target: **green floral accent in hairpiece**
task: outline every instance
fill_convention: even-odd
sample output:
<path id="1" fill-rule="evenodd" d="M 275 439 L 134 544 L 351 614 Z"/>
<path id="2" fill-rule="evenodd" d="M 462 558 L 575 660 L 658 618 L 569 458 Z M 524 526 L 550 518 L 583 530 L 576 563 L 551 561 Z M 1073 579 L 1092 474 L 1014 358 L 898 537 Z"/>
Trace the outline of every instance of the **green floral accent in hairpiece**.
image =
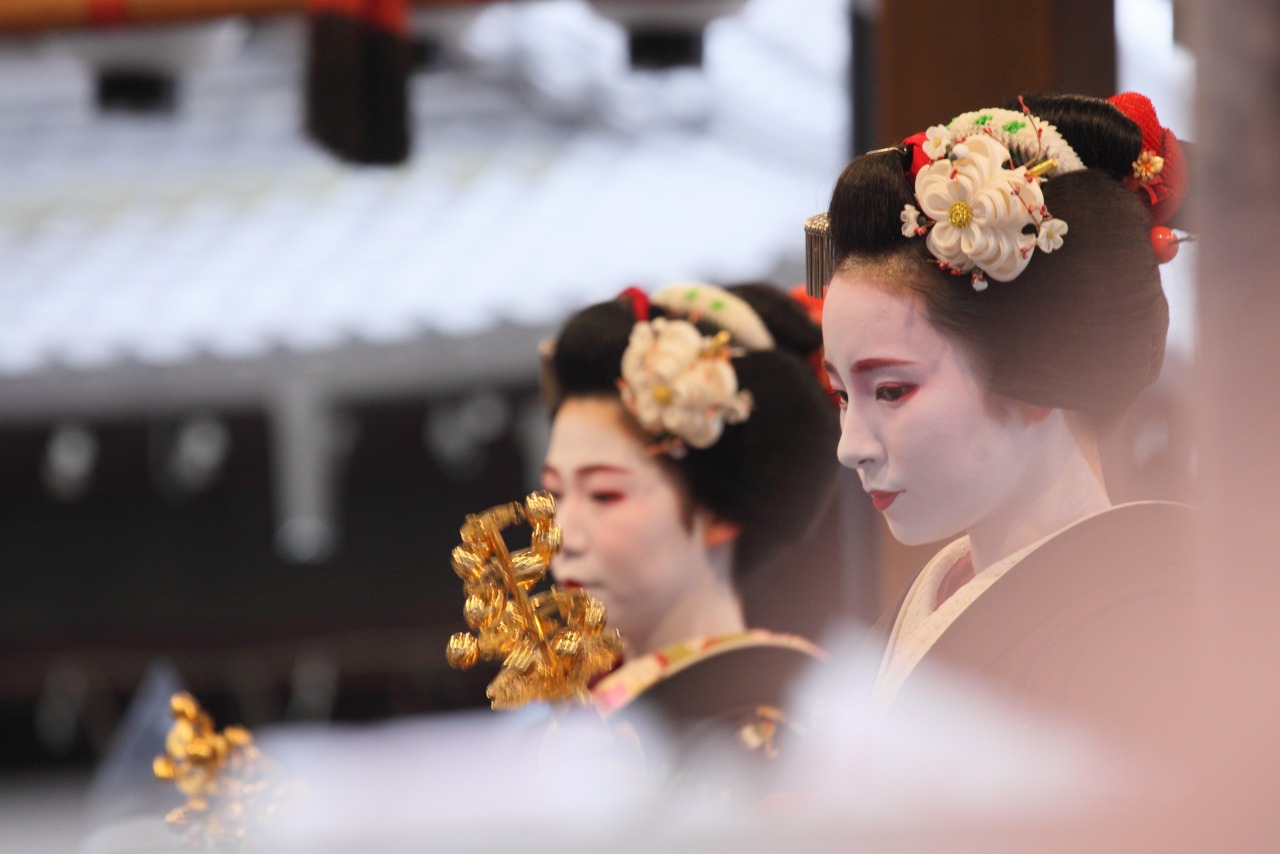
<path id="1" fill-rule="evenodd" d="M 719 299 L 715 299 L 710 303 L 710 307 L 712 311 L 722 311 L 725 307 L 725 302 Z"/>
<path id="2" fill-rule="evenodd" d="M 1002 128 L 1006 133 L 1015 134 L 1022 129 L 1027 126 L 1026 123 L 1020 120 L 1013 120 L 1002 126 Z"/>
<path id="3" fill-rule="evenodd" d="M 982 114 L 974 120 L 974 125 L 981 127 L 989 123 L 993 118 L 993 116 L 989 114 Z"/>

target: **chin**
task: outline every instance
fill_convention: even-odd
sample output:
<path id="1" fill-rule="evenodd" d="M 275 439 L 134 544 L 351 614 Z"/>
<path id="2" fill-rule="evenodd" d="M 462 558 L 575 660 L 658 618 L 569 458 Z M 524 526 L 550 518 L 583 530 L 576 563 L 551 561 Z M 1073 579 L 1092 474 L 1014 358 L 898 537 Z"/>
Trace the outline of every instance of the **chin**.
<path id="1" fill-rule="evenodd" d="M 919 546 L 953 540 L 963 533 L 963 529 L 943 525 L 922 523 L 918 520 L 895 519 L 886 514 L 886 521 L 893 537 L 900 543 L 907 546 Z"/>
<path id="2" fill-rule="evenodd" d="M 602 595 L 595 591 L 587 591 L 590 595 L 604 607 L 606 625 L 610 628 L 619 628 L 619 622 L 626 622 L 624 613 L 613 604 L 606 595 Z"/>

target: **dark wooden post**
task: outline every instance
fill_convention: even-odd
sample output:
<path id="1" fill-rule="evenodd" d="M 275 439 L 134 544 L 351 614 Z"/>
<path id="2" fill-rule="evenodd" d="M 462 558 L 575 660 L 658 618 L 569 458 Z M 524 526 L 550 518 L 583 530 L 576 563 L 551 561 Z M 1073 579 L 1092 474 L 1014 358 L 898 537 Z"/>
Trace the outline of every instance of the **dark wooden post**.
<path id="1" fill-rule="evenodd" d="M 886 145 L 967 110 L 1000 105 L 1022 93 L 1034 91 L 1063 91 L 1110 96 L 1116 85 L 1116 48 L 1113 0 L 893 0 L 884 0 L 875 23 L 875 146 Z"/>

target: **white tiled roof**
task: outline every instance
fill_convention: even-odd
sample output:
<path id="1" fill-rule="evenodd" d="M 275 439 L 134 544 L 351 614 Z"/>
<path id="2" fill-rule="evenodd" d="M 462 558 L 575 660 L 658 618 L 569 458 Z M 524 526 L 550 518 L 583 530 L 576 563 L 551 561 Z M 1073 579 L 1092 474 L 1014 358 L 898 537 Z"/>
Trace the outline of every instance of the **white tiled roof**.
<path id="1" fill-rule="evenodd" d="M 802 274 L 800 221 L 821 207 L 847 155 L 846 26 L 842 0 L 753 0 L 741 14 L 710 26 L 704 70 L 633 74 L 626 69 L 623 34 L 578 1 L 497 5 L 480 14 L 463 41 L 464 65 L 414 78 L 411 94 L 415 150 L 409 164 L 388 170 L 342 166 L 301 134 L 302 37 L 295 20 L 257 26 L 234 61 L 205 65 L 182 77 L 178 114 L 168 117 L 101 115 L 93 106 L 90 72 L 55 42 L 24 41 L 0 45 L 0 407 L 18 407 L 25 391 L 110 371 L 120 387 L 145 397 L 155 371 L 202 364 L 201 378 L 249 361 L 411 346 L 489 336 L 495 365 L 514 357 L 497 339 L 527 343 L 511 329 L 546 330 L 567 311 L 632 283 L 651 285 L 692 277 L 720 280 Z"/>

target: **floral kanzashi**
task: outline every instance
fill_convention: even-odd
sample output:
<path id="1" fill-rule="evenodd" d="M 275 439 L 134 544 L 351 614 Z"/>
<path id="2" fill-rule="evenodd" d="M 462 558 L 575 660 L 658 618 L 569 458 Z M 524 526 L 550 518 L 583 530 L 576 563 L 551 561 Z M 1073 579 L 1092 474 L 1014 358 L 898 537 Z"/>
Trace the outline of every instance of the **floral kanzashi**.
<path id="1" fill-rule="evenodd" d="M 1049 253 L 1061 247 L 1063 243 L 1063 237 L 1068 231 L 1068 224 L 1062 220 L 1049 218 L 1042 222 L 1037 237 L 1037 244 L 1042 252 Z"/>
<path id="2" fill-rule="evenodd" d="M 1149 150 L 1143 150 L 1136 161 L 1132 165 L 1134 179 L 1141 184 L 1148 184 L 1164 170 L 1164 158 Z"/>
<path id="3" fill-rule="evenodd" d="M 952 142 L 951 132 L 944 125 L 937 125 L 926 129 L 926 139 L 922 147 L 928 157 L 932 160 L 940 159 L 946 155 L 947 148 Z"/>
<path id="4" fill-rule="evenodd" d="M 988 277 L 1002 282 L 1014 279 L 1025 269 L 1036 246 L 1048 253 L 1061 246 L 1067 223 L 1051 218 L 1045 206 L 1039 178 L 1024 166 L 1009 169 L 1010 151 L 992 136 L 981 133 L 955 139 L 948 157 L 932 162 L 917 174 L 915 184 L 917 202 L 926 221 L 928 249 L 942 267 L 957 275 L 970 273 L 975 290 L 985 290 Z M 902 213 L 904 235 L 910 236 L 905 225 L 912 206 L 908 205 Z M 1045 222 L 1056 223 L 1046 230 Z"/>
<path id="5" fill-rule="evenodd" d="M 902 234 L 906 237 L 913 237 L 923 233 L 924 231 L 920 224 L 920 211 L 913 205 L 907 204 L 899 215 L 902 223 Z"/>
<path id="6" fill-rule="evenodd" d="M 1054 167 L 1047 172 L 1050 177 L 1084 169 L 1084 163 L 1067 141 L 1052 124 L 1036 117 L 1026 110 L 1018 111 L 1001 108 L 988 108 L 958 115 L 946 127 L 954 140 L 959 141 L 981 135 L 992 137 L 1015 155 L 1014 164 L 1031 166 L 1033 162 L 1053 161 Z"/>
<path id="7" fill-rule="evenodd" d="M 682 456 L 687 446 L 701 449 L 712 446 L 721 437 L 725 424 L 741 423 L 749 416 L 753 403 L 750 392 L 740 389 L 732 363 L 728 335 L 705 336 L 692 324 L 685 320 L 660 318 L 634 325 L 621 364 L 620 394 L 624 405 L 645 430 L 660 440 L 660 448 L 673 456 Z"/>

